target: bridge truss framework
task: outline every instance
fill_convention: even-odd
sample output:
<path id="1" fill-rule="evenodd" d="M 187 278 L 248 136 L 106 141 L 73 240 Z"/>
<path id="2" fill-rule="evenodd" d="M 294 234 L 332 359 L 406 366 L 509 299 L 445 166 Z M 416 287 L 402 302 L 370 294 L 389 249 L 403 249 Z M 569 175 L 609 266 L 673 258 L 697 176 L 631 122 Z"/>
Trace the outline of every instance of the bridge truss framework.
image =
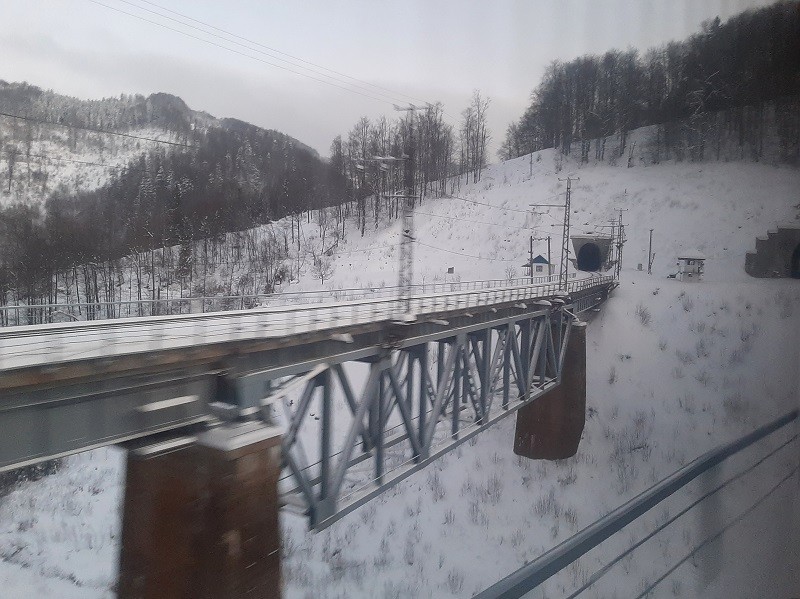
<path id="1" fill-rule="evenodd" d="M 309 371 L 286 377 L 267 401 L 277 408 L 286 428 L 281 449 L 287 473 L 282 482 L 284 502 L 308 514 L 311 528 L 324 528 L 560 383 L 564 356 L 574 318 L 567 310 L 545 308 L 482 323 L 406 339 L 397 347 L 376 348 L 373 353 L 356 360 L 367 366 L 358 386 L 342 361 L 320 363 Z M 339 392 L 347 409 L 336 409 L 333 398 Z M 346 420 L 345 426 L 333 426 L 333 418 Z M 335 439 L 334 430 L 345 432 Z"/>
<path id="2" fill-rule="evenodd" d="M 7 434 L 0 436 L 0 471 L 99 447 L 141 439 L 144 444 L 191 442 L 198 432 L 225 421 L 266 420 L 283 426 L 281 496 L 285 505 L 309 515 L 311 528 L 323 528 L 559 384 L 564 355 L 575 316 L 602 303 L 616 283 L 610 276 L 570 282 L 566 294 L 552 280 L 540 285 L 472 289 L 410 298 L 415 320 L 394 321 L 402 304 L 396 299 L 226 313 L 46 326 L 16 330 L 1 342 L 37 364 L 13 369 L 8 352 L 0 374 L 0 425 Z M 80 337 L 80 354 L 69 348 L 73 334 Z"/>

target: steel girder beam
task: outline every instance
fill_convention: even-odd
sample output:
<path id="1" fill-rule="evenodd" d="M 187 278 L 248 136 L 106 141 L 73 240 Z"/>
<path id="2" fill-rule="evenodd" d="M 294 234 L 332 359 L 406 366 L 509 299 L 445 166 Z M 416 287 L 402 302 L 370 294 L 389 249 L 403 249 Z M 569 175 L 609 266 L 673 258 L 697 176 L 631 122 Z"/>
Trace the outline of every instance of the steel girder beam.
<path id="1" fill-rule="evenodd" d="M 448 355 L 460 334 L 464 337 L 452 364 L 460 369 L 457 383 L 463 409 L 477 410 L 481 424 L 494 416 L 493 390 L 503 393 L 497 403 L 504 409 L 514 406 L 513 400 L 526 395 L 526 383 L 542 385 L 542 369 L 527 368 L 528 378 L 517 377 L 525 366 L 519 360 L 520 346 L 524 347 L 519 320 L 535 320 L 552 309 L 547 300 L 568 302 L 564 309 L 575 314 L 604 300 L 613 284 L 605 278 L 571 282 L 571 296 L 530 297 L 531 293 L 546 293 L 540 288 L 479 290 L 418 299 L 426 309 L 414 323 L 397 324 L 373 319 L 366 323 L 273 338 L 242 338 L 234 323 L 250 315 L 214 315 L 202 317 L 231 325 L 224 335 L 225 342 L 166 349 L 156 342 L 144 352 L 98 357 L 60 353 L 54 362 L 0 372 L 0 428 L 8 433 L 0 441 L 0 471 L 169 431 L 184 434 L 195 425 L 213 424 L 217 418 L 254 417 L 264 409 L 262 399 L 281 391 L 283 382 L 292 381 L 299 388 L 331 365 L 376 361 L 379 348 L 390 345 L 405 361 L 393 364 L 403 397 L 410 397 L 416 426 L 429 427 L 433 405 L 418 402 L 420 380 L 429 397 L 435 397 Z M 105 334 L 117 348 L 129 323 L 110 322 L 69 325 L 70 336 L 91 332 Z M 383 375 L 381 394 L 388 398 L 378 420 L 395 427 L 398 411 L 393 384 Z M 13 339 L 16 345 L 43 334 L 32 329 L 14 333 L 7 329 L 2 342 L 4 355 Z M 377 415 L 372 417 L 373 431 L 363 426 L 357 436 L 362 447 L 353 459 L 372 449 Z M 494 352 L 489 352 L 490 383 L 486 384 L 487 353 L 483 348 L 487 329 Z M 334 416 L 347 393 L 334 393 Z M 138 322 L 134 325 L 160 331 L 161 320 L 155 323 Z M 332 378 L 337 387 L 346 384 L 334 371 Z M 323 306 L 320 310 L 336 315 L 337 307 Z M 54 325 L 55 337 L 64 334 L 63 327 Z M 459 440 L 466 434 L 457 421 Z M 390 430 L 384 446 L 395 440 Z M 350 395 L 357 410 L 356 388 Z M 287 397 L 298 390 L 283 389 Z M 285 308 L 282 312 L 290 320 L 294 319 Z M 391 461 L 393 453 L 383 455 Z"/>
<path id="2" fill-rule="evenodd" d="M 512 412 L 559 384 L 564 351 L 573 319 L 564 309 L 555 308 L 529 313 L 467 331 L 441 331 L 438 336 L 395 347 L 375 348 L 373 355 L 359 357 L 352 362 L 318 363 L 314 369 L 269 381 L 276 391 L 263 402 L 280 408 L 277 417 L 286 428 L 282 446 L 284 470 L 280 485 L 284 503 L 308 515 L 310 527 L 321 530 Z"/>

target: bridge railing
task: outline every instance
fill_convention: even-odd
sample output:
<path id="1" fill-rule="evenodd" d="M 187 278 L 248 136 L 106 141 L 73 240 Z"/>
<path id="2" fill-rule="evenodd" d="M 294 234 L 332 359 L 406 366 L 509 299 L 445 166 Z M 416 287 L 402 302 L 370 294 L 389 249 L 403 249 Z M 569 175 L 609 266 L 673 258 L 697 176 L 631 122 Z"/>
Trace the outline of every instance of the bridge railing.
<path id="1" fill-rule="evenodd" d="M 18 326 L 64 322 L 103 320 L 122 318 L 211 313 L 286 305 L 295 306 L 348 301 L 393 298 L 399 295 L 400 288 L 396 286 L 373 286 L 361 288 L 349 288 L 318 291 L 294 292 L 289 291 L 269 294 L 205 297 L 183 297 L 134 300 L 41 304 L 0 305 L 0 326 Z M 559 281 L 558 275 L 459 282 L 438 282 L 412 285 L 412 295 L 422 295 L 546 284 Z M 570 280 L 575 280 L 577 274 L 571 273 Z"/>
<path id="2" fill-rule="evenodd" d="M 392 320 L 403 316 L 409 308 L 412 315 L 421 316 L 505 303 L 558 296 L 614 283 L 611 275 L 568 281 L 566 290 L 561 290 L 558 282 L 417 295 L 411 296 L 408 307 L 397 297 L 310 305 L 286 305 L 201 314 L 189 314 L 118 320 L 73 321 L 41 325 L 0 328 L 0 370 L 46 363 L 185 347 L 203 344 L 271 338 Z"/>
<path id="3" fill-rule="evenodd" d="M 542 555 L 538 558 L 476 595 L 478 599 L 519 598 L 536 589 L 544 582 L 617 533 L 698 477 L 719 465 L 726 460 L 782 429 L 797 422 L 799 410 L 794 410 L 745 436 L 708 452 Z M 798 440 L 796 431 L 792 431 L 788 439 L 761 457 L 747 468 L 711 489 L 657 526 L 583 581 L 567 598 L 573 599 L 594 585 L 617 564 L 629 556 L 639 547 L 695 507 L 708 500 L 732 483 L 752 471 Z M 748 516 L 781 486 L 797 474 L 798 468 L 795 447 L 793 464 L 770 489 L 748 508 L 741 512 L 720 529 L 695 546 L 675 564 L 665 569 L 637 595 L 636 599 L 649 597 L 654 588 L 689 560 L 694 558 L 704 547 L 720 538 L 725 532 Z"/>

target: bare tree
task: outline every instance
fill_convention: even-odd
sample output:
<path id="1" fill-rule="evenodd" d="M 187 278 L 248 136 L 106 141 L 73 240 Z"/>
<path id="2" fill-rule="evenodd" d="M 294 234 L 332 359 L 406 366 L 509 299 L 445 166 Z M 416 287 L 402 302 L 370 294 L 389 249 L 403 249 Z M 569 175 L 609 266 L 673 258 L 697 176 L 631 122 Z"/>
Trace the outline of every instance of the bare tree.
<path id="1" fill-rule="evenodd" d="M 323 254 L 313 256 L 313 262 L 311 268 L 311 274 L 316 278 L 320 279 L 321 283 L 324 284 L 326 280 L 330 279 L 333 275 L 335 271 L 335 266 L 332 260 Z"/>
<path id="2" fill-rule="evenodd" d="M 482 170 L 486 165 L 486 146 L 490 136 L 486 126 L 487 112 L 490 101 L 488 98 L 482 98 L 479 90 L 474 90 L 470 105 L 462 113 L 462 119 L 460 131 L 461 157 L 461 171 L 465 173 L 472 173 L 474 184 L 480 180 Z"/>
<path id="3" fill-rule="evenodd" d="M 8 176 L 8 193 L 11 194 L 11 189 L 14 170 L 16 163 L 17 157 L 19 152 L 16 146 L 9 144 L 5 148 L 6 150 L 7 170 Z"/>

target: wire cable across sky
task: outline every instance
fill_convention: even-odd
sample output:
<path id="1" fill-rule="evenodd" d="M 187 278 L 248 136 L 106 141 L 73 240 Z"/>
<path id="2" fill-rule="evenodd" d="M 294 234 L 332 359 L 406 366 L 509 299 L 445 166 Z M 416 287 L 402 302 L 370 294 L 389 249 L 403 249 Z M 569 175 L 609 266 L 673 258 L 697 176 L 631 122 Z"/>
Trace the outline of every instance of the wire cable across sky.
<path id="1" fill-rule="evenodd" d="M 0 112 L 0 116 L 42 124 L 87 131 L 96 133 L 109 135 L 162 144 L 187 148 L 197 148 L 198 146 L 153 138 L 127 133 L 85 126 L 75 125 L 26 116 L 3 112 Z"/>

